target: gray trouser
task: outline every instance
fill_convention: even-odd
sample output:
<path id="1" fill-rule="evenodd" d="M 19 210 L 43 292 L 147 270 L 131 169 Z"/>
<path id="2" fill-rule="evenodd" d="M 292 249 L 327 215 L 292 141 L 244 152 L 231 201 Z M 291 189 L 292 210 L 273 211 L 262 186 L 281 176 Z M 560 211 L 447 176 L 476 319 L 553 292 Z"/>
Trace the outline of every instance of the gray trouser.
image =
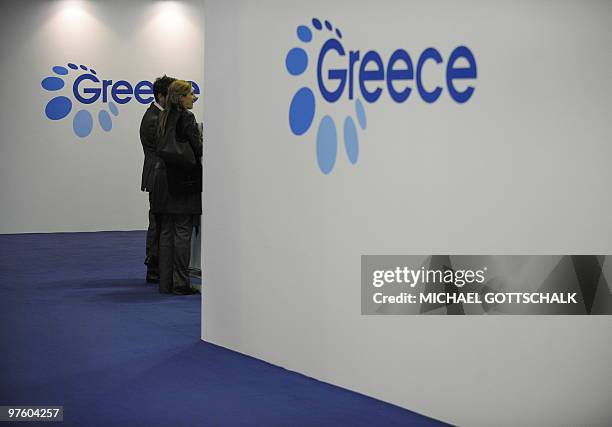
<path id="1" fill-rule="evenodd" d="M 190 285 L 188 268 L 190 261 L 190 250 L 193 221 L 193 216 L 190 214 L 162 214 L 157 216 L 160 221 L 159 260 L 159 267 L 160 279 L 159 288 L 160 292 L 168 292 L 178 288 L 188 288 Z"/>
<path id="2" fill-rule="evenodd" d="M 145 263 L 147 266 L 147 274 L 157 274 L 159 269 L 158 264 L 159 238 L 159 227 L 156 221 L 156 216 L 149 209 L 149 224 L 146 237 L 146 254 Z"/>

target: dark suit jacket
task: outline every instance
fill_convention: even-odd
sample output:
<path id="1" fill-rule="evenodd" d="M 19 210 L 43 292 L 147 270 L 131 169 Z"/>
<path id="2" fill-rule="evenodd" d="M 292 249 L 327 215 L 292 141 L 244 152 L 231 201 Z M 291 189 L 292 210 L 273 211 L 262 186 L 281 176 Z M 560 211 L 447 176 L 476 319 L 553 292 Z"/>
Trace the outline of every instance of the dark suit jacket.
<path id="1" fill-rule="evenodd" d="M 152 103 L 146 111 L 142 119 L 140 129 L 140 138 L 144 153 L 144 162 L 141 183 L 141 190 L 149 192 L 153 191 L 154 183 L 154 175 L 153 171 L 155 166 L 159 159 L 156 155 L 157 133 L 158 121 L 160 110 Z"/>
<path id="2" fill-rule="evenodd" d="M 201 158 L 203 151 L 203 140 L 194 116 L 191 112 L 182 109 L 172 108 L 169 113 L 167 128 L 175 127 L 176 142 L 190 144 L 196 158 L 196 165 L 188 170 L 181 169 L 167 164 L 161 159 L 153 171 L 154 181 L 154 188 L 151 194 L 151 209 L 153 213 L 164 214 L 201 214 L 202 170 Z"/>
<path id="3" fill-rule="evenodd" d="M 176 135 L 177 142 L 182 143 L 189 144 L 196 158 L 196 166 L 189 170 L 184 170 L 166 164 L 168 185 L 170 192 L 175 194 L 182 193 L 202 193 L 202 169 L 201 160 L 203 149 L 203 141 L 194 116 L 192 112 L 182 109 L 178 110 L 173 108 L 170 112 L 168 118 L 168 123 L 175 123 Z"/>

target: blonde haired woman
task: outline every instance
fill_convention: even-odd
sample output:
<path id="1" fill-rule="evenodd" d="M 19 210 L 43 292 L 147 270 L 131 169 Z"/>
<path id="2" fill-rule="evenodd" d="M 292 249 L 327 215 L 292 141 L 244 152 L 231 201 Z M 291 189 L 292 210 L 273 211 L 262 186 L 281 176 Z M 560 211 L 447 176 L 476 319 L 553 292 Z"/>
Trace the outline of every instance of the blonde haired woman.
<path id="1" fill-rule="evenodd" d="M 156 166 L 155 183 L 152 200 L 152 210 L 160 223 L 159 257 L 160 293 L 173 293 L 179 295 L 185 295 L 193 293 L 190 287 L 188 268 L 190 261 L 190 250 L 192 230 L 195 216 L 201 215 L 202 170 L 201 158 L 202 154 L 202 136 L 191 110 L 196 99 L 191 84 L 183 80 L 176 80 L 169 86 L 165 109 L 159 115 L 158 154 L 167 132 L 175 132 L 176 143 L 188 144 L 196 159 L 194 166 L 177 166 L 161 159 Z"/>

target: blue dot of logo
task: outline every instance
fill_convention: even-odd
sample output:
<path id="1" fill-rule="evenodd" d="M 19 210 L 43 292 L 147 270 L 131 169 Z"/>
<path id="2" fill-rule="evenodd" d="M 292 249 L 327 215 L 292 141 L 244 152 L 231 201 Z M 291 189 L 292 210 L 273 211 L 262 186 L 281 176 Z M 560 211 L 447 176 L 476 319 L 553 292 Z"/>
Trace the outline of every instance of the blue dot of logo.
<path id="1" fill-rule="evenodd" d="M 315 100 L 313 92 L 308 87 L 302 87 L 293 97 L 290 105 L 289 116 L 290 128 L 295 135 L 302 135 L 310 128 L 315 114 Z"/>
<path id="2" fill-rule="evenodd" d="M 118 110 L 116 105 L 111 101 L 109 101 L 108 105 L 111 112 L 114 116 L 118 116 Z"/>
<path id="3" fill-rule="evenodd" d="M 66 75 L 68 74 L 68 70 L 64 67 L 60 66 L 55 66 L 51 69 L 57 74 L 60 75 Z"/>
<path id="4" fill-rule="evenodd" d="M 43 79 L 41 83 L 41 86 L 45 89 L 49 91 L 55 91 L 60 89 L 64 87 L 64 82 L 61 78 L 55 77 L 48 77 L 44 79 Z"/>
<path id="5" fill-rule="evenodd" d="M 45 111 L 45 115 L 51 120 L 59 120 L 67 116 L 70 112 L 72 107 L 72 103 L 70 99 L 64 96 L 59 96 L 52 99 L 46 104 Z"/>
<path id="6" fill-rule="evenodd" d="M 292 48 L 288 53 L 286 57 L 286 67 L 290 74 L 294 75 L 298 75 L 304 72 L 308 64 L 308 57 L 306 53 L 303 49 L 299 48 Z"/>
<path id="7" fill-rule="evenodd" d="M 342 34 L 340 30 L 340 29 L 337 28 L 335 31 L 338 37 L 341 38 L 342 38 Z"/>
<path id="8" fill-rule="evenodd" d="M 313 18 L 312 21 L 313 26 L 318 30 L 320 30 L 322 29 L 322 25 L 319 19 L 315 18 Z"/>
<path id="9" fill-rule="evenodd" d="M 112 120 L 108 112 L 104 110 L 101 110 L 98 115 L 99 122 L 102 129 L 107 132 L 111 130 L 112 128 Z"/>
<path id="10" fill-rule="evenodd" d="M 350 162 L 354 165 L 357 161 L 359 152 L 358 139 L 357 131 L 353 119 L 349 116 L 345 118 L 344 127 L 344 140 L 346 152 Z"/>
<path id="11" fill-rule="evenodd" d="M 77 70 L 78 68 L 78 66 L 76 64 L 72 63 L 68 63 L 68 65 L 67 63 L 68 67 L 74 70 Z"/>
<path id="12" fill-rule="evenodd" d="M 366 116 L 363 106 L 359 99 L 356 99 L 355 105 L 356 109 L 356 113 L 359 124 L 362 129 L 365 130 L 367 125 Z"/>
<path id="13" fill-rule="evenodd" d="M 332 118 L 328 114 L 321 120 L 317 135 L 317 160 L 320 170 L 325 174 L 329 174 L 333 168 L 335 163 L 337 151 L 337 137 L 335 124 Z"/>
<path id="14" fill-rule="evenodd" d="M 297 28 L 297 35 L 299 39 L 303 42 L 310 42 L 312 39 L 312 32 L 307 26 L 301 25 Z"/>
<path id="15" fill-rule="evenodd" d="M 327 20 L 325 20 L 325 27 L 329 30 L 331 31 L 332 30 L 332 26 L 330 22 Z"/>
<path id="16" fill-rule="evenodd" d="M 75 134 L 81 138 L 85 137 L 89 135 L 93 127 L 93 120 L 91 114 L 86 110 L 80 110 L 75 116 L 73 120 L 73 129 Z"/>

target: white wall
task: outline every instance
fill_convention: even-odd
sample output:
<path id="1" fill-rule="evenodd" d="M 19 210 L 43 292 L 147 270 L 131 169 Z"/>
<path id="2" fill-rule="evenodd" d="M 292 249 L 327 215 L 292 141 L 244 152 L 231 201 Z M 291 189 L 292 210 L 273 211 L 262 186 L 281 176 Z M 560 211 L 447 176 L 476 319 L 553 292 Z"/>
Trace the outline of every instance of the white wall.
<path id="1" fill-rule="evenodd" d="M 203 339 L 270 362 L 458 425 L 592 425 L 610 425 L 612 385 L 612 322 L 610 317 L 360 316 L 360 254 L 608 254 L 612 252 L 612 191 L 610 100 L 612 96 L 612 3 L 601 1 L 462 2 L 342 1 L 285 2 L 270 1 L 206 1 L 206 119 L 208 125 L 205 172 Z M 428 47 L 437 47 L 445 57 L 456 45 L 465 44 L 475 53 L 478 66 L 475 95 L 468 103 L 458 106 L 445 91 L 438 103 L 426 104 L 413 94 L 405 104 L 396 104 L 385 94 L 375 104 L 366 104 L 367 130 L 359 132 L 361 154 L 356 165 L 350 166 L 340 138 L 336 167 L 328 176 L 321 173 L 316 162 L 316 125 L 327 110 L 338 120 L 353 109 L 346 101 L 333 106 L 321 102 L 318 90 L 315 125 L 303 136 L 292 135 L 288 122 L 289 103 L 297 88 L 317 84 L 313 68 L 321 38 L 306 46 L 297 40 L 295 28 L 314 17 L 326 19 L 341 28 L 346 49 L 375 49 L 386 58 L 398 47 L 417 55 Z M 305 46 L 311 62 L 305 75 L 290 77 L 285 68 L 285 55 L 294 46 Z M 427 84 L 442 82 L 442 74 L 433 70 Z"/>
<path id="2" fill-rule="evenodd" d="M 87 107 L 94 115 L 94 129 L 87 138 L 80 138 L 72 131 L 72 118 L 80 107 L 75 105 L 67 120 L 51 121 L 45 115 L 45 105 L 55 94 L 41 88 L 43 78 L 54 75 L 51 67 L 71 62 L 93 68 L 102 79 L 124 80 L 134 84 L 142 80 L 152 80 L 163 74 L 195 81 L 201 85 L 203 77 L 203 1 L 152 2 L 148 1 L 36 1 L 6 3 L 0 18 L 2 58 L 0 86 L 3 102 L 0 124 L 2 135 L 0 143 L 0 233 L 118 230 L 143 229 L 147 226 L 148 195 L 140 192 L 140 185 L 143 156 L 139 138 L 139 124 L 147 106 L 134 101 L 118 106 L 119 116 L 113 117 L 113 129 L 109 132 L 103 131 L 97 122 L 97 112 L 109 106 L 100 101 Z M 193 108 L 198 120 L 202 120 L 202 101 Z M 71 96 L 71 85 L 67 84 L 62 93 Z M 71 73 L 66 79 L 69 83 L 76 73 Z"/>

